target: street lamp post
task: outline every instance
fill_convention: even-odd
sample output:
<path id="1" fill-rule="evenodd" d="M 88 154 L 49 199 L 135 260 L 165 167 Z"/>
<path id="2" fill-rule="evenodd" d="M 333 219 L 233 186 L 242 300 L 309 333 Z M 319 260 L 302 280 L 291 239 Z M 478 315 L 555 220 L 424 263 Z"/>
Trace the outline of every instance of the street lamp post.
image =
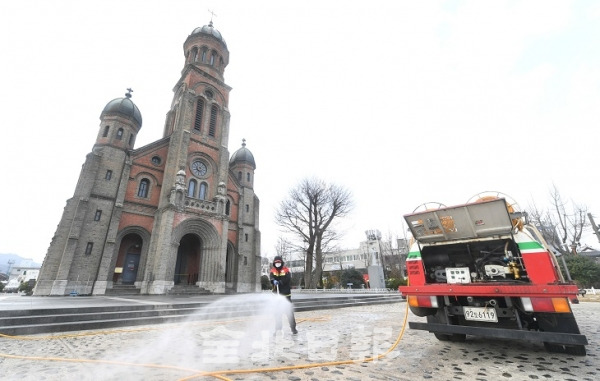
<path id="1" fill-rule="evenodd" d="M 15 260 L 13 259 L 9 259 L 7 263 L 8 263 L 8 267 L 7 274 L 10 280 L 10 277 L 12 266 L 15 262 Z"/>

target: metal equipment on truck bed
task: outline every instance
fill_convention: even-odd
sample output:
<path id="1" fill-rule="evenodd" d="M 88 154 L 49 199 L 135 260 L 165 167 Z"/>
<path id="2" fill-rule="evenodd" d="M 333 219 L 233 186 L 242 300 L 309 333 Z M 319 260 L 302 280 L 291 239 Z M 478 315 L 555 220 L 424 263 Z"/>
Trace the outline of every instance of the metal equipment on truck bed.
<path id="1" fill-rule="evenodd" d="M 409 322 L 409 328 L 432 331 L 439 340 L 462 341 L 469 335 L 493 338 L 540 341 L 548 351 L 582 355 L 586 354 L 587 339 L 580 332 L 571 308 L 571 302 L 577 302 L 578 287 L 572 282 L 564 279 L 555 256 L 536 227 L 528 223 L 526 216 L 513 208 L 504 197 L 481 197 L 475 201 L 462 205 L 412 213 L 404 216 L 414 238 L 406 262 L 409 284 L 398 288 L 407 298 L 411 312 L 420 317 L 426 317 L 426 322 Z"/>

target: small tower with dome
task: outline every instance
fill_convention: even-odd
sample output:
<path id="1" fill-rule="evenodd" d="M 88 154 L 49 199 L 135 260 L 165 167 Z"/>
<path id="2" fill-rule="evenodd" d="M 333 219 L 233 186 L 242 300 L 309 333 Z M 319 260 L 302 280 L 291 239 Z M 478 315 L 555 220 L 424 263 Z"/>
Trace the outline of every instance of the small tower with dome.
<path id="1" fill-rule="evenodd" d="M 242 139 L 242 147 L 233 153 L 230 160 L 230 169 L 235 174 L 238 181 L 243 187 L 247 187 L 253 190 L 254 178 L 254 172 L 256 169 L 256 165 L 254 157 L 250 150 L 246 146 L 246 139 Z"/>
<path id="2" fill-rule="evenodd" d="M 142 124 L 142 119 L 141 112 L 131 99 L 133 90 L 128 87 L 125 97 L 113 99 L 104 108 L 100 116 L 101 122 L 97 138 L 96 144 L 103 146 L 116 146 L 125 149 L 132 149 L 135 143 L 135 139 L 141 128 Z"/>

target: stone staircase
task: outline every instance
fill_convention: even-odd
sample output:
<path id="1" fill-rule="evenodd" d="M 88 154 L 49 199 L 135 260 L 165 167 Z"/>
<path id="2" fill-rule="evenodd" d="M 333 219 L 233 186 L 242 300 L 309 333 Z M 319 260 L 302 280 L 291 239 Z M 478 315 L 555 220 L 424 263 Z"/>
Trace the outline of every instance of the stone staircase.
<path id="1" fill-rule="evenodd" d="M 132 326 L 182 322 L 187 321 L 229 318 L 256 314 L 258 306 L 236 304 L 236 308 L 228 309 L 213 306 L 214 298 L 206 298 L 206 301 L 197 301 L 203 297 L 198 297 L 195 301 L 174 303 L 153 303 L 149 300 L 147 304 L 132 303 L 130 304 L 53 308 L 9 310 L 0 311 L 0 334 L 12 336 L 59 332 L 103 329 Z M 404 301 L 399 293 L 389 294 L 355 295 L 344 295 L 313 297 L 305 297 L 294 299 L 294 308 L 296 312 L 313 310 L 328 309 L 387 303 L 395 303 Z M 227 301 L 228 296 L 223 296 L 219 301 L 223 299 Z"/>
<path id="2" fill-rule="evenodd" d="M 137 304 L 126 306 L 107 306 L 72 308 L 65 308 L 30 310 L 14 310 L 0 311 L 0 333 L 6 335 L 23 335 L 44 333 L 100 329 L 151 324 L 167 323 L 181 321 L 188 315 L 192 314 L 208 303 L 198 303 L 194 304 L 174 305 L 141 305 Z"/>
<path id="3" fill-rule="evenodd" d="M 167 293 L 167 295 L 209 295 L 212 293 L 207 290 L 194 285 L 174 285 Z"/>
<path id="4" fill-rule="evenodd" d="M 211 295 L 210 291 L 207 290 L 194 285 L 174 285 L 167 293 L 167 295 Z M 104 295 L 115 296 L 123 296 L 140 295 L 140 289 L 133 285 L 114 284 L 112 288 L 107 288 Z"/>
<path id="5" fill-rule="evenodd" d="M 140 295 L 140 289 L 135 287 L 134 285 L 113 284 L 113 288 L 110 288 L 106 289 L 105 294 L 114 296 L 117 295 Z"/>

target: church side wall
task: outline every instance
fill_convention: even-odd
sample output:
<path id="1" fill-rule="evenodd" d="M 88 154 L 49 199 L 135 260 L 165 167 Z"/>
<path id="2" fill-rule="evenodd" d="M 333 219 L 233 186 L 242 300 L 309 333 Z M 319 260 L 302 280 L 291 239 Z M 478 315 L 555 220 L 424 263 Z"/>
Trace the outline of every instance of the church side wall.
<path id="1" fill-rule="evenodd" d="M 79 200 L 74 197 L 68 200 L 64 209 L 62 217 L 58 225 L 47 252 L 36 283 L 35 295 L 51 295 L 54 282 L 57 278 L 59 267 L 68 242 L 69 233 L 74 217 Z"/>

